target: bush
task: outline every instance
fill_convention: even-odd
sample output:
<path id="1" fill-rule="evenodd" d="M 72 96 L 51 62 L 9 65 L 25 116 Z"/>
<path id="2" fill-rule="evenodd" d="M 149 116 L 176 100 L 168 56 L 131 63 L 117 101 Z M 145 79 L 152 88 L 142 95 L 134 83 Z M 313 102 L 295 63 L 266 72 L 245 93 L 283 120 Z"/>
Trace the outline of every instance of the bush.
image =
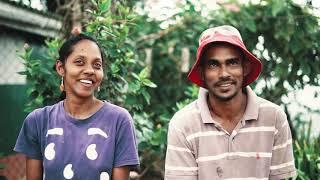
<path id="1" fill-rule="evenodd" d="M 85 33 L 96 38 L 102 46 L 107 57 L 105 76 L 101 89 L 97 96 L 127 108 L 133 116 L 137 132 L 142 171 L 138 178 L 146 178 L 150 175 L 163 177 L 168 120 L 172 117 L 173 113 L 197 97 L 197 87 L 190 85 L 186 78 L 187 74 L 180 71 L 180 57 L 182 48 L 186 47 L 190 49 L 191 59 L 195 59 L 198 37 L 203 30 L 209 27 L 224 24 L 229 24 L 238 27 L 249 50 L 254 51 L 263 62 L 264 70 L 258 83 L 252 86 L 258 85 L 259 95 L 278 104 L 287 105 L 281 100 L 290 90 L 303 88 L 305 84 L 319 85 L 320 62 L 318 57 L 320 32 L 318 26 L 318 18 L 312 15 L 307 7 L 301 7 L 290 1 L 280 1 L 276 0 L 264 1 L 264 5 L 258 4 L 239 5 L 240 11 L 230 11 L 222 6 L 217 10 L 210 12 L 204 17 L 191 1 L 187 1 L 180 7 L 180 11 L 169 19 L 162 21 L 153 20 L 144 15 L 140 16 L 134 13 L 126 1 L 92 0 L 94 9 L 87 10 L 91 17 L 89 22 L 85 26 Z M 26 52 L 21 56 L 27 69 L 24 73 L 30 86 L 28 93 L 31 99 L 25 110 L 31 111 L 32 109 L 57 102 L 60 95 L 59 89 L 60 77 L 51 69 L 57 57 L 57 50 L 64 39 L 54 39 L 46 42 L 47 53 L 40 58 L 34 58 L 31 48 L 26 48 Z M 319 138 L 315 140 L 307 139 L 303 136 L 298 136 L 294 144 L 296 160 L 296 164 L 299 169 L 299 178 L 316 178 L 319 173 L 318 157 L 319 153 Z M 153 48 L 153 66 L 152 70 L 144 68 L 145 48 Z M 161 23 L 176 22 L 169 24 L 168 28 L 162 28 Z M 289 117 L 289 122 L 295 121 Z M 156 89 L 154 82 L 159 85 Z"/>
<path id="2" fill-rule="evenodd" d="M 301 115 L 303 114 L 298 114 L 296 118 L 295 117 L 296 127 L 298 134 L 297 138 L 294 142 L 293 146 L 294 150 L 295 164 L 298 171 L 298 175 L 297 178 L 300 179 L 305 180 L 309 180 L 318 179 L 320 176 L 320 134 L 316 137 L 312 137 L 311 134 L 311 129 L 312 121 L 304 121 Z"/>
<path id="3" fill-rule="evenodd" d="M 88 10 L 92 18 L 85 26 L 85 33 L 95 38 L 102 47 L 106 56 L 106 60 L 104 65 L 105 73 L 100 92 L 97 95 L 99 99 L 105 99 L 111 102 L 124 107 L 132 114 L 137 131 L 140 154 L 144 154 L 142 159 L 148 159 L 148 152 L 153 149 L 149 146 L 144 146 L 150 142 L 163 142 L 164 135 L 160 128 L 159 132 L 154 133 L 155 126 L 152 122 L 148 113 L 143 112 L 143 109 L 150 104 L 150 99 L 149 88 L 155 88 L 156 86 L 153 82 L 148 79 L 148 69 L 144 68 L 135 51 L 133 40 L 128 36 L 135 27 L 134 20 L 135 16 L 123 1 L 115 4 L 111 4 L 112 0 L 102 0 L 100 1 L 92 1 L 96 9 Z M 32 47 L 25 45 L 25 52 L 20 56 L 23 60 L 26 70 L 20 73 L 26 76 L 29 87 L 27 92 L 29 96 L 30 100 L 26 107 L 25 111 L 29 112 L 36 108 L 53 104 L 60 100 L 60 95 L 59 87 L 61 79 L 52 67 L 53 67 L 58 56 L 58 49 L 65 40 L 57 38 L 46 41 L 46 46 L 47 52 L 39 57 L 34 56 Z M 157 147 L 160 143 L 154 143 Z M 165 149 L 163 143 L 161 149 Z M 115 12 L 110 10 L 115 8 Z M 158 140 L 159 136 L 162 140 Z"/>

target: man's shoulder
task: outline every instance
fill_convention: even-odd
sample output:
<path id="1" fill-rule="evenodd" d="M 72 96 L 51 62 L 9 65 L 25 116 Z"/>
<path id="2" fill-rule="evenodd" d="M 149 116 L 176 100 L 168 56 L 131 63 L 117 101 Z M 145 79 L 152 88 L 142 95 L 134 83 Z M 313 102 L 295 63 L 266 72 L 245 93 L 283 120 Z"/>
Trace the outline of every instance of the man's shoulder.
<path id="1" fill-rule="evenodd" d="M 200 111 L 197 104 L 197 100 L 195 100 L 184 107 L 175 113 L 171 120 L 170 119 L 170 124 L 174 125 L 177 127 L 189 126 L 193 126 L 194 123 L 200 122 Z"/>
<path id="2" fill-rule="evenodd" d="M 272 102 L 261 97 L 258 97 L 257 99 L 259 106 L 260 109 L 267 109 L 278 110 L 282 110 L 282 108 L 278 105 Z"/>
<path id="3" fill-rule="evenodd" d="M 286 121 L 287 118 L 285 112 L 282 107 L 272 102 L 260 97 L 258 97 L 259 111 L 259 117 L 265 119 L 269 121 L 276 121 L 278 120 L 282 122 L 282 121 Z"/>

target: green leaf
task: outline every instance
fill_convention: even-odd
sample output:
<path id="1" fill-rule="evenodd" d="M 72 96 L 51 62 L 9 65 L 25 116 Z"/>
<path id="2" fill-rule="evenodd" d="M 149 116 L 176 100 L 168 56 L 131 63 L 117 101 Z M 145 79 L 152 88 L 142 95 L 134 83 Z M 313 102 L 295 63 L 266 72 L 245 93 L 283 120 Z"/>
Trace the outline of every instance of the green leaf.
<path id="1" fill-rule="evenodd" d="M 102 22 L 106 19 L 102 16 L 97 16 L 96 19 L 97 21 Z"/>
<path id="2" fill-rule="evenodd" d="M 142 83 L 147 86 L 152 88 L 156 88 L 157 86 L 157 85 L 153 83 L 153 82 L 148 79 L 142 79 Z"/>
<path id="3" fill-rule="evenodd" d="M 98 6 L 97 1 L 95 0 L 90 0 L 92 4 L 96 7 Z"/>
<path id="4" fill-rule="evenodd" d="M 19 73 L 17 74 L 23 75 L 27 75 L 27 72 L 25 71 L 21 71 L 16 73 Z"/>
<path id="5" fill-rule="evenodd" d="M 140 81 L 140 77 L 135 73 L 133 71 L 132 75 L 134 78 Z"/>
<path id="6" fill-rule="evenodd" d="M 35 103 L 41 105 L 42 105 L 44 98 L 43 96 L 39 96 L 35 99 Z"/>
<path id="7" fill-rule="evenodd" d="M 143 134 L 147 139 L 151 139 L 153 132 L 153 131 L 147 128 L 143 128 L 142 131 L 143 129 Z"/>
<path id="8" fill-rule="evenodd" d="M 89 9 L 86 9 L 85 12 L 87 12 L 91 14 L 93 14 L 93 11 Z"/>
<path id="9" fill-rule="evenodd" d="M 303 48 L 301 42 L 300 44 L 296 37 L 292 37 L 291 41 L 292 42 L 288 44 L 290 48 L 290 49 L 294 55 L 298 53 L 300 50 L 304 48 L 304 46 Z"/>
<path id="10" fill-rule="evenodd" d="M 124 26 L 123 29 L 123 31 L 126 33 L 124 34 L 128 34 L 129 30 L 129 27 L 128 26 Z"/>
<path id="11" fill-rule="evenodd" d="M 110 7 L 111 3 L 111 0 L 103 0 L 99 5 L 99 9 L 101 12 L 102 13 L 106 12 Z"/>
<path id="12" fill-rule="evenodd" d="M 283 1 L 278 0 L 274 0 L 271 2 L 273 2 L 271 7 L 272 9 L 272 16 L 275 17 L 276 17 L 277 14 L 283 9 L 284 3 Z"/>
<path id="13" fill-rule="evenodd" d="M 148 142 L 141 142 L 140 144 L 139 142 L 138 148 L 139 146 L 139 150 L 141 150 L 148 149 L 150 146 Z"/>
<path id="14" fill-rule="evenodd" d="M 156 146 L 160 145 L 161 142 L 157 141 L 159 140 L 151 139 L 150 142 L 151 145 Z"/>
<path id="15" fill-rule="evenodd" d="M 132 64 L 136 64 L 137 61 L 134 59 L 129 58 L 125 60 L 126 62 Z"/>
<path id="16" fill-rule="evenodd" d="M 140 87 L 140 83 L 138 83 L 135 81 L 130 81 L 128 85 L 129 87 L 129 91 L 136 93 L 139 89 L 140 91 L 141 85 Z"/>
<path id="17" fill-rule="evenodd" d="M 147 91 L 143 90 L 142 93 L 142 94 L 148 105 L 150 104 L 150 100 L 151 96 L 150 95 Z"/>
<path id="18" fill-rule="evenodd" d="M 147 78 L 149 74 L 148 72 L 149 72 L 147 67 L 145 68 L 139 73 L 139 77 L 142 79 Z"/>
<path id="19" fill-rule="evenodd" d="M 133 96 L 128 96 L 125 101 L 125 105 L 135 105 L 136 103 L 136 98 Z"/>
<path id="20" fill-rule="evenodd" d="M 248 27 L 248 29 L 252 32 L 256 32 L 256 26 L 255 21 L 252 20 L 254 19 L 248 18 L 245 22 L 246 27 Z"/>
<path id="21" fill-rule="evenodd" d="M 52 75 L 52 73 L 46 68 L 43 67 L 40 69 L 41 73 L 42 73 L 46 75 Z"/>
<path id="22" fill-rule="evenodd" d="M 307 62 L 301 62 L 301 66 L 302 74 L 304 74 L 309 75 L 311 71 L 311 69 Z"/>
<path id="23" fill-rule="evenodd" d="M 32 52 L 33 52 L 33 48 L 28 48 L 27 50 L 26 48 L 25 55 L 25 59 L 30 60 Z"/>
<path id="24" fill-rule="evenodd" d="M 119 69 L 118 65 L 115 64 L 111 64 L 111 70 L 112 74 L 116 74 L 120 71 L 120 67 Z"/>

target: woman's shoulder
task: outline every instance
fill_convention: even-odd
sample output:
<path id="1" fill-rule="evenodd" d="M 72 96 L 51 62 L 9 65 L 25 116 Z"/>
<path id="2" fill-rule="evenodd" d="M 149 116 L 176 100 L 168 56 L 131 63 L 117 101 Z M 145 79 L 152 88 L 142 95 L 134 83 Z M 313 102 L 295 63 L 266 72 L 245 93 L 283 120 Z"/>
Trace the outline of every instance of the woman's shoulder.
<path id="1" fill-rule="evenodd" d="M 110 111 L 118 113 L 128 113 L 128 110 L 123 107 L 120 106 L 107 101 L 104 101 L 104 102 L 106 109 L 108 109 Z"/>
<path id="2" fill-rule="evenodd" d="M 51 105 L 46 106 L 39 108 L 34 109 L 34 110 L 27 115 L 26 120 L 33 119 L 41 119 L 46 116 L 50 115 L 52 113 L 57 113 L 59 108 L 59 106 L 61 106 L 62 101 L 59 101 L 58 103 Z"/>
<path id="3" fill-rule="evenodd" d="M 126 108 L 125 110 L 125 108 L 107 101 L 104 101 L 105 105 L 105 113 L 108 113 L 106 114 L 118 117 L 121 117 L 127 119 L 132 119 L 130 114 Z"/>
<path id="4" fill-rule="evenodd" d="M 40 108 L 37 108 L 30 113 L 41 113 L 39 114 L 51 112 L 58 109 L 60 105 L 61 106 L 63 102 L 64 101 L 60 101 L 52 105 L 48 105 Z"/>

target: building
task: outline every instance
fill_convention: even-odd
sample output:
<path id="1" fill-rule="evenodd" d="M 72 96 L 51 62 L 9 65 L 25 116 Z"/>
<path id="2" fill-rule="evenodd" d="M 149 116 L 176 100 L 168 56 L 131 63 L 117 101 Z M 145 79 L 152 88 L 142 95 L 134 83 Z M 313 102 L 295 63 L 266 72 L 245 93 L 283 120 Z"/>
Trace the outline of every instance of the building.
<path id="1" fill-rule="evenodd" d="M 19 54 L 23 54 L 23 47 L 25 43 L 27 43 L 34 48 L 34 57 L 46 50 L 41 47 L 44 43 L 44 39 L 60 36 L 60 30 L 62 26 L 62 18 L 56 15 L 40 11 L 18 3 L 7 0 L 0 0 L 0 84 L 0 152 L 6 156 L 0 159 L 0 163 L 3 163 L 7 166 L 3 169 L 0 169 L 0 180 L 2 175 L 9 179 L 21 179 L 24 175 L 25 164 L 22 156 L 17 156 L 13 153 L 12 149 L 26 114 L 23 110 L 27 99 L 27 92 L 26 77 L 17 73 L 25 70 L 22 59 L 19 58 Z"/>

